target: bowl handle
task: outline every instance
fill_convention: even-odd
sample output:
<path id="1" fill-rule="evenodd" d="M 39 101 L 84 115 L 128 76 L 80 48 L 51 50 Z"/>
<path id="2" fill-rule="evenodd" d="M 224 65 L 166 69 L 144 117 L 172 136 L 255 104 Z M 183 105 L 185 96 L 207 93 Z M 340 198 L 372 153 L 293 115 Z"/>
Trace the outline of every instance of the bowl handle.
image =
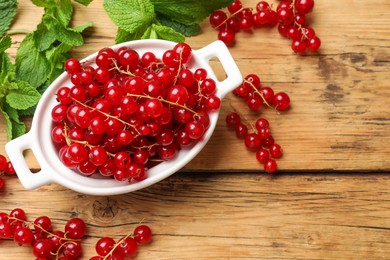
<path id="1" fill-rule="evenodd" d="M 222 41 L 218 40 L 206 46 L 201 49 L 197 50 L 196 53 L 199 57 L 209 62 L 210 59 L 217 57 L 225 71 L 227 77 L 221 82 L 217 80 L 217 86 L 218 90 L 217 95 L 222 99 L 225 95 L 233 90 L 241 84 L 243 79 L 240 71 L 226 45 Z"/>
<path id="2" fill-rule="evenodd" d="M 34 148 L 34 137 L 31 132 L 27 133 L 6 143 L 5 147 L 8 157 L 12 164 L 19 179 L 23 186 L 27 189 L 34 189 L 39 187 L 50 183 L 53 181 L 49 172 L 43 170 L 41 165 L 41 170 L 35 173 L 31 172 L 23 154 L 24 151 L 30 149 L 35 155 Z"/>

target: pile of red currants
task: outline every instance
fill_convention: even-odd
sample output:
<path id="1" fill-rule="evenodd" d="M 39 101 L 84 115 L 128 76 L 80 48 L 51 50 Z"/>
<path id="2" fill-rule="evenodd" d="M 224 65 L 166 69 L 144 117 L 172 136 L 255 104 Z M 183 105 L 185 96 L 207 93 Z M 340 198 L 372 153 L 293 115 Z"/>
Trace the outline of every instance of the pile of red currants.
<path id="1" fill-rule="evenodd" d="M 79 60 L 72 58 L 65 63 L 65 68 L 69 75 L 72 85 L 62 87 L 55 93 L 59 103 L 51 110 L 53 124 L 52 139 L 58 148 L 59 156 L 62 162 L 68 167 L 76 170 L 83 175 L 88 176 L 97 173 L 116 180 L 129 182 L 140 181 L 147 177 L 147 169 L 163 161 L 173 159 L 179 150 L 185 147 L 189 147 L 200 140 L 209 126 L 209 112 L 219 110 L 221 100 L 216 95 L 217 90 L 215 80 L 209 78 L 205 69 L 189 67 L 192 57 L 192 49 L 188 44 L 178 43 L 171 49 L 164 52 L 162 57 L 158 57 L 152 52 L 139 53 L 134 49 L 123 47 L 116 50 L 105 48 L 99 51 L 95 61 L 97 67 L 81 64 Z"/>
<path id="2" fill-rule="evenodd" d="M 232 45 L 235 41 L 235 34 L 240 31 L 249 31 L 254 28 L 258 28 L 266 26 L 277 26 L 279 34 L 292 40 L 291 46 L 292 50 L 297 53 L 303 53 L 307 50 L 315 52 L 321 47 L 321 40 L 315 33 L 314 29 L 307 24 L 306 15 L 313 11 L 314 5 L 314 0 L 282 0 L 277 6 L 276 10 L 272 10 L 272 5 L 265 1 L 258 2 L 254 12 L 252 8 L 245 8 L 240 0 L 236 0 L 227 7 L 228 14 L 222 10 L 216 10 L 210 15 L 209 20 L 212 27 L 219 30 L 218 38 L 228 45 Z"/>

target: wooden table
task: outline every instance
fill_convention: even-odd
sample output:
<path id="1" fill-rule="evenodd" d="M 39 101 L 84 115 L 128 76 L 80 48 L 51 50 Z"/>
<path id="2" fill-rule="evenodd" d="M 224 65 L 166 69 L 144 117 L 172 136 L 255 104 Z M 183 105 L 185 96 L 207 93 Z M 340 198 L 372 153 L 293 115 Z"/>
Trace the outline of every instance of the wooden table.
<path id="1" fill-rule="evenodd" d="M 23 188 L 17 178 L 6 178 L 6 186 L 0 193 L 0 211 L 9 211 L 17 207 L 23 208 L 30 219 L 42 215 L 52 216 L 55 227 L 62 228 L 68 219 L 75 216 L 83 218 L 88 223 L 88 237 L 83 241 L 84 260 L 93 255 L 95 242 L 104 235 L 118 238 L 129 232 L 141 221 L 149 225 L 155 234 L 153 243 L 140 249 L 137 259 L 390 259 L 390 159 L 390 15 L 390 2 L 386 0 L 362 1 L 332 1 L 316 1 L 316 7 L 308 20 L 322 40 L 321 52 L 315 54 L 295 55 L 289 47 L 290 41 L 278 35 L 277 29 L 258 29 L 252 33 L 240 32 L 237 36 L 237 44 L 230 49 L 243 75 L 257 72 L 264 84 L 272 86 L 275 90 L 288 92 L 292 101 L 291 110 L 278 114 L 268 108 L 255 113 L 247 110 L 243 102 L 230 94 L 223 100 L 221 115 L 214 135 L 203 151 L 181 171 L 159 183 L 140 191 L 118 196 L 89 196 L 77 193 L 54 183 L 29 192 Z M 278 161 L 279 174 L 272 176 L 265 174 L 253 153 L 246 151 L 242 141 L 226 128 L 224 121 L 226 114 L 236 110 L 250 122 L 261 116 L 270 120 L 272 134 L 284 150 L 283 158 Z M 96 0 L 87 8 L 76 4 L 75 25 L 93 20 L 95 27 L 87 33 L 86 44 L 73 50 L 74 57 L 81 58 L 106 46 L 113 45 L 116 28 L 102 10 L 102 0 Z M 26 0 L 20 0 L 18 16 L 12 28 L 33 30 L 40 19 L 42 11 Z M 33 259 L 30 247 L 18 247 L 13 241 L 0 241 L 0 259 Z M 217 33 L 204 21 L 201 35 L 186 39 L 195 50 L 215 40 Z M 4 154 L 5 135 L 4 122 L 1 118 L 0 153 Z M 14 54 L 22 36 L 17 36 L 9 54 Z M 31 169 L 36 169 L 40 166 L 30 158 Z M 254 6 L 257 1 L 244 1 L 246 6 Z"/>

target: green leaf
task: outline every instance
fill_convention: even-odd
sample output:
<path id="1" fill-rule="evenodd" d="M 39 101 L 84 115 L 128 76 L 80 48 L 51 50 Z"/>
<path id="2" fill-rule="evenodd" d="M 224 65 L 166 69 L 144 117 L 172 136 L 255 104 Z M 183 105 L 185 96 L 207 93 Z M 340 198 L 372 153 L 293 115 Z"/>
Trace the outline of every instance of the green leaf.
<path id="1" fill-rule="evenodd" d="M 35 5 L 39 7 L 50 8 L 52 8 L 56 6 L 56 4 L 55 0 L 31 0 L 31 2 Z"/>
<path id="2" fill-rule="evenodd" d="M 64 70 L 64 64 L 65 62 L 70 56 L 68 52 L 71 50 L 72 46 L 69 45 L 64 43 L 61 43 L 61 44 L 47 51 L 46 54 L 47 59 L 50 61 L 51 67 L 50 72 L 48 77 L 49 81 L 49 83 L 55 80 Z M 40 92 L 45 89 L 40 88 Z"/>
<path id="3" fill-rule="evenodd" d="M 150 0 L 153 5 L 154 5 L 155 11 L 169 17 L 173 20 L 183 24 L 189 25 L 200 22 L 206 18 L 214 11 L 221 8 L 225 7 L 235 1 L 233 0 L 175 0 Z"/>
<path id="4" fill-rule="evenodd" d="M 13 81 L 15 77 L 15 69 L 13 64 L 12 64 L 8 55 L 4 53 L 0 53 L 0 97 L 3 97 L 11 86 L 9 82 Z"/>
<path id="5" fill-rule="evenodd" d="M 48 15 L 51 15 L 57 19 L 59 23 L 66 27 L 68 26 L 72 16 L 73 12 L 73 7 L 70 0 L 55 0 L 56 4 L 55 7 L 48 9 L 45 10 Z"/>
<path id="6" fill-rule="evenodd" d="M 19 88 L 10 90 L 6 96 L 6 102 L 13 108 L 19 110 L 26 109 L 33 106 L 37 104 L 41 96 L 39 92 L 32 86 L 28 83 L 24 81 L 17 81 L 16 83 L 18 87 Z"/>
<path id="7" fill-rule="evenodd" d="M 12 41 L 10 36 L 7 35 L 3 37 L 0 40 L 0 53 L 6 52 L 4 51 L 11 47 Z"/>
<path id="8" fill-rule="evenodd" d="M 124 42 L 140 39 L 143 33 L 144 32 L 140 33 L 142 31 L 140 30 L 135 33 L 130 33 L 118 27 L 116 36 L 115 41 L 116 45 L 117 44 Z"/>
<path id="9" fill-rule="evenodd" d="M 7 139 L 7 141 L 9 141 L 17 137 L 22 135 L 26 132 L 26 128 L 24 123 L 20 122 L 19 117 L 17 110 L 16 110 L 11 107 L 6 103 L 3 104 L 0 99 L 0 111 L 3 115 L 5 120 Z"/>
<path id="10" fill-rule="evenodd" d="M 17 52 L 15 61 L 16 73 L 16 78 L 20 80 L 26 81 L 36 88 L 40 86 L 47 78 L 47 74 L 50 69 L 50 64 L 43 53 L 39 52 L 35 46 L 32 34 L 30 32 L 25 38 L 20 45 Z"/>
<path id="11" fill-rule="evenodd" d="M 141 39 L 157 39 L 158 37 L 156 33 L 153 29 L 151 25 L 150 27 L 147 28 L 141 37 Z"/>
<path id="12" fill-rule="evenodd" d="M 3 110 L 1 106 L 0 107 L 0 111 L 3 115 L 5 122 L 7 138 L 7 141 L 10 141 L 12 138 L 12 123 L 10 118 L 7 113 Z"/>
<path id="13" fill-rule="evenodd" d="M 52 30 L 56 32 L 56 37 L 58 41 L 63 42 L 72 46 L 81 46 L 84 42 L 82 35 L 74 30 L 73 29 L 64 27 L 63 25 L 55 21 L 53 24 Z"/>
<path id="14" fill-rule="evenodd" d="M 162 25 L 167 26 L 172 28 L 176 31 L 187 37 L 198 35 L 200 33 L 201 29 L 200 25 L 197 23 L 189 25 L 185 25 L 185 24 L 174 21 L 162 15 L 158 15 L 157 18 L 157 19 Z"/>
<path id="15" fill-rule="evenodd" d="M 87 23 L 82 25 L 76 26 L 73 30 L 76 32 L 82 33 L 84 30 L 88 28 L 93 26 L 93 22 L 87 22 Z"/>
<path id="16" fill-rule="evenodd" d="M 47 50 L 56 40 L 56 34 L 53 30 L 49 30 L 44 22 L 41 22 L 37 27 L 37 29 L 33 32 L 33 36 L 35 47 L 36 45 L 37 50 L 41 52 Z"/>
<path id="17" fill-rule="evenodd" d="M 155 17 L 154 9 L 152 5 L 149 0 L 104 0 L 103 5 L 106 12 L 110 18 L 117 26 L 126 31 L 130 33 L 135 33 L 143 28 L 149 26 Z"/>
<path id="18" fill-rule="evenodd" d="M 4 34 L 9 28 L 16 14 L 17 6 L 17 1 L 15 0 L 0 0 L 0 36 Z"/>
<path id="19" fill-rule="evenodd" d="M 184 36 L 170 27 L 165 26 L 161 25 L 154 24 L 153 23 L 152 28 L 156 33 L 158 37 L 158 38 L 170 41 L 177 42 L 184 42 L 185 38 Z"/>
<path id="20" fill-rule="evenodd" d="M 77 2 L 85 6 L 87 6 L 94 0 L 74 0 Z"/>

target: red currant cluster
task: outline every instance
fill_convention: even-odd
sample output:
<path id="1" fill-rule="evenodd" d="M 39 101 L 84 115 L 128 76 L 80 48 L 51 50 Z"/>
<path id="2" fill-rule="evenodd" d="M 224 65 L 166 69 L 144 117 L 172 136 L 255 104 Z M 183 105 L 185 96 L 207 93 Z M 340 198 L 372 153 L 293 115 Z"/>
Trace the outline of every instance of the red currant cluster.
<path id="1" fill-rule="evenodd" d="M 282 157 L 282 150 L 280 145 L 275 143 L 274 139 L 271 134 L 268 120 L 261 118 L 257 119 L 254 127 L 252 126 L 254 132 L 249 132 L 248 127 L 245 123 L 243 123 L 239 114 L 235 112 L 232 112 L 226 116 L 226 121 L 227 125 L 235 131 L 237 137 L 244 140 L 245 147 L 250 151 L 256 152 L 256 157 L 258 161 L 264 165 L 264 170 L 269 173 L 274 173 L 277 169 L 277 164 L 275 159 Z"/>
<path id="2" fill-rule="evenodd" d="M 160 59 L 152 52 L 146 52 L 141 55 L 135 50 L 125 47 L 116 50 L 105 48 L 99 51 L 96 60 L 97 67 L 85 66 L 72 57 L 65 64 L 65 68 L 69 74 L 73 86 L 63 86 L 56 92 L 59 103 L 53 108 L 51 113 L 54 124 L 52 131 L 52 139 L 58 147 L 60 160 L 68 167 L 77 170 L 82 174 L 88 176 L 96 173 L 122 181 L 140 181 L 147 177 L 147 169 L 164 160 L 171 160 L 182 147 L 188 147 L 200 139 L 209 126 L 209 112 L 218 110 L 221 102 L 216 93 L 216 82 L 207 76 L 207 71 L 202 68 L 192 69 L 188 65 L 192 58 L 192 48 L 184 43 L 179 43 L 172 49 L 166 50 Z"/>
<path id="3" fill-rule="evenodd" d="M 86 230 L 86 225 L 82 219 L 78 218 L 72 218 L 65 224 L 64 231 L 58 230 L 52 230 L 52 223 L 50 218 L 46 216 L 37 217 L 33 222 L 28 222 L 24 210 L 19 208 L 15 208 L 8 214 L 4 212 L 0 212 L 0 238 L 5 239 L 13 239 L 18 245 L 31 245 L 34 256 L 38 259 L 65 259 L 67 260 L 76 259 L 81 255 L 82 249 L 80 240 L 84 237 Z"/>
<path id="4" fill-rule="evenodd" d="M 263 105 L 268 107 L 272 107 L 280 111 L 288 109 L 290 104 L 290 99 L 288 95 L 284 92 L 279 92 L 275 94 L 273 89 L 268 86 L 262 86 L 259 76 L 255 74 L 248 74 L 244 79 L 243 83 L 235 89 L 233 91 L 234 94 L 240 97 L 244 98 L 248 106 L 252 110 L 257 110 Z"/>
<path id="5" fill-rule="evenodd" d="M 99 256 L 94 256 L 89 259 L 92 260 L 96 260 L 115 259 L 117 260 L 124 259 L 127 257 L 133 257 L 137 254 L 138 246 L 141 245 L 145 245 L 151 242 L 152 238 L 152 232 L 148 225 L 140 225 L 135 228 L 133 233 L 122 238 L 117 241 L 110 237 L 104 237 L 99 239 L 96 244 L 96 251 Z"/>
<path id="6" fill-rule="evenodd" d="M 219 30 L 218 39 L 222 40 L 225 44 L 230 45 L 235 42 L 235 34 L 241 30 L 246 31 L 267 25 L 272 26 L 278 25 L 278 30 L 281 35 L 287 37 L 292 40 L 291 49 L 297 53 L 302 53 L 307 50 L 316 51 L 320 48 L 321 42 L 319 37 L 315 35 L 315 30 L 306 24 L 306 15 L 312 11 L 314 6 L 314 0 L 284 0 L 280 2 L 275 10 L 272 9 L 272 5 L 265 1 L 261 1 L 256 4 L 255 12 L 250 8 L 244 8 L 240 0 L 236 0 L 227 7 L 229 14 L 221 10 L 216 10 L 210 15 L 209 20 L 211 26 Z"/>
<path id="7" fill-rule="evenodd" d="M 244 144 L 248 150 L 256 152 L 256 157 L 258 161 L 264 165 L 264 170 L 269 173 L 274 173 L 277 169 L 277 165 L 275 159 L 282 157 L 282 150 L 280 145 L 276 143 L 270 131 L 268 120 L 261 118 L 257 119 L 254 126 L 250 125 L 254 132 L 249 132 L 248 127 L 245 123 L 243 123 L 239 114 L 234 111 L 226 116 L 226 124 L 235 131 L 237 137 L 244 140 Z M 251 110 L 257 110 L 263 105 L 273 108 L 280 111 L 289 109 L 290 104 L 290 97 L 284 92 L 280 92 L 275 94 L 272 88 L 267 86 L 263 87 L 261 85 L 260 78 L 255 74 L 248 74 L 245 78 L 242 84 L 233 91 L 234 94 L 244 99 Z"/>
<path id="8" fill-rule="evenodd" d="M 15 175 L 15 171 L 11 162 L 9 161 L 7 161 L 6 157 L 0 154 L 0 189 L 2 189 L 4 185 L 4 181 L 1 177 L 1 176 L 6 175 Z"/>

